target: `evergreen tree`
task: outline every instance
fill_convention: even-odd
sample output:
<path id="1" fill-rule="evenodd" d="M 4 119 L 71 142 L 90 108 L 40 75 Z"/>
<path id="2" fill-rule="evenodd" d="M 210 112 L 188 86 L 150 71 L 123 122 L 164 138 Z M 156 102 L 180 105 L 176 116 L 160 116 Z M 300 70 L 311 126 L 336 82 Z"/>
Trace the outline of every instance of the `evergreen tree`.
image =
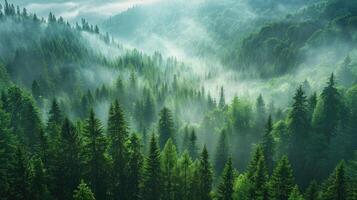
<path id="1" fill-rule="evenodd" d="M 304 200 L 304 198 L 301 194 L 298 188 L 298 186 L 295 186 L 292 191 L 288 199 L 289 200 Z"/>
<path id="2" fill-rule="evenodd" d="M 220 109 L 224 109 L 225 105 L 226 107 L 225 98 L 224 90 L 223 85 L 220 90 L 220 95 L 219 104 L 218 105 Z"/>
<path id="3" fill-rule="evenodd" d="M 291 159 L 297 178 L 298 176 L 299 183 L 303 182 L 302 178 L 304 177 L 304 168 L 306 160 L 306 150 L 307 140 L 309 136 L 309 129 L 310 123 L 308 118 L 307 103 L 306 97 L 303 90 L 301 85 L 297 90 L 294 97 L 294 101 L 292 107 L 292 109 L 288 117 L 288 130 L 290 134 L 290 143 L 288 148 L 289 158 Z"/>
<path id="4" fill-rule="evenodd" d="M 94 195 L 89 187 L 82 180 L 78 187 L 74 192 L 73 196 L 73 200 L 95 200 L 95 199 Z"/>
<path id="5" fill-rule="evenodd" d="M 138 200 L 140 197 L 140 191 L 141 193 L 140 186 L 142 179 L 143 157 L 141 153 L 141 146 L 140 141 L 136 134 L 134 134 L 130 137 L 130 141 L 128 145 L 129 158 L 128 163 L 128 182 L 127 186 L 128 186 L 126 193 L 128 194 L 128 199 L 133 200 Z"/>
<path id="6" fill-rule="evenodd" d="M 160 113 L 159 126 L 158 124 L 159 141 L 160 147 L 163 148 L 167 141 L 170 137 L 175 144 L 174 125 L 173 120 L 171 112 L 168 108 L 164 107 L 161 111 Z"/>
<path id="7" fill-rule="evenodd" d="M 188 148 L 189 154 L 192 159 L 196 159 L 198 157 L 197 154 L 197 137 L 194 129 L 193 128 L 189 137 L 189 143 Z"/>
<path id="8" fill-rule="evenodd" d="M 113 194 L 115 199 L 126 199 L 125 193 L 127 194 L 126 190 L 128 187 L 126 180 L 127 180 L 127 165 L 126 165 L 128 158 L 128 150 L 126 144 L 128 140 L 128 132 L 126 123 L 123 112 L 117 100 L 111 107 L 109 111 L 108 126 L 108 132 L 110 139 L 110 148 L 109 150 L 112 157 L 113 163 L 113 177 L 112 175 L 114 188 Z"/>
<path id="9" fill-rule="evenodd" d="M 347 200 L 349 195 L 348 194 L 348 183 L 345 169 L 344 162 L 341 162 L 336 168 L 327 181 L 324 186 L 322 194 L 322 200 Z"/>
<path id="10" fill-rule="evenodd" d="M 262 145 L 265 161 L 266 164 L 269 171 L 270 172 L 272 171 L 273 167 L 274 148 L 274 139 L 272 133 L 273 129 L 273 125 L 271 116 L 269 116 L 267 121 L 265 133 L 263 137 Z"/>
<path id="11" fill-rule="evenodd" d="M 160 200 L 161 198 L 162 191 L 161 172 L 162 172 L 160 162 L 160 153 L 158 145 L 155 136 L 153 135 L 150 142 L 150 148 L 148 157 L 147 157 L 145 162 L 143 176 L 143 180 L 142 199 L 145 200 Z"/>
<path id="12" fill-rule="evenodd" d="M 295 184 L 294 183 L 294 179 L 292 170 L 287 157 L 285 155 L 277 164 L 277 165 L 274 170 L 272 176 L 270 180 L 270 196 L 272 200 L 288 200 L 289 197 L 292 191 Z"/>
<path id="13" fill-rule="evenodd" d="M 234 172 L 231 158 L 229 158 L 223 172 L 221 180 L 221 183 L 219 184 L 217 194 L 218 200 L 233 200 L 233 190 L 234 176 Z"/>
<path id="14" fill-rule="evenodd" d="M 84 129 L 85 142 L 84 147 L 84 152 L 86 153 L 85 162 L 85 173 L 88 180 L 90 184 L 90 186 L 94 192 L 96 198 L 101 199 L 106 199 L 106 190 L 107 186 L 106 184 L 107 176 L 106 178 L 107 172 L 106 170 L 107 166 L 107 160 L 105 156 L 106 148 L 106 139 L 104 135 L 103 136 L 102 126 L 99 120 L 95 116 L 95 115 L 92 109 L 89 114 L 89 117 L 86 122 Z"/>
<path id="15" fill-rule="evenodd" d="M 228 142 L 226 137 L 226 131 L 224 130 L 222 130 L 218 141 L 216 149 L 215 162 L 215 169 L 217 174 L 221 174 L 225 166 L 225 162 L 226 164 L 228 160 L 229 149 L 228 146 Z"/>
<path id="16" fill-rule="evenodd" d="M 11 190 L 10 199 L 22 200 L 26 200 L 29 199 L 30 193 L 30 174 L 28 162 L 23 149 L 19 145 L 16 150 L 15 160 L 14 165 L 13 171 L 11 173 L 12 177 Z"/>
<path id="17" fill-rule="evenodd" d="M 60 109 L 56 99 L 55 98 L 52 102 L 51 108 L 49 112 L 49 116 L 47 124 L 47 130 L 49 133 L 52 140 L 59 136 L 58 135 L 60 131 L 62 123 L 63 117 Z"/>
<path id="18" fill-rule="evenodd" d="M 247 177 L 249 181 L 248 198 L 251 199 L 256 199 L 265 200 L 269 199 L 268 188 L 268 173 L 267 168 L 265 164 L 265 161 L 262 147 L 260 145 L 256 150 L 256 151 L 250 164 L 248 168 Z"/>
<path id="19" fill-rule="evenodd" d="M 30 199 L 40 199 L 42 200 L 51 199 L 50 196 L 47 186 L 47 178 L 46 172 L 44 168 L 44 166 L 40 158 L 36 157 L 33 157 L 31 161 L 30 181 Z"/>
<path id="20" fill-rule="evenodd" d="M 212 184 L 213 176 L 211 164 L 209 162 L 209 157 L 208 152 L 206 146 L 204 146 L 203 150 L 200 157 L 198 169 L 199 183 L 198 187 L 198 200 L 210 200 L 211 198 L 210 193 L 212 188 Z"/>
<path id="21" fill-rule="evenodd" d="M 305 200 L 318 200 L 318 194 L 319 190 L 318 185 L 316 181 L 312 181 L 306 190 L 305 194 L 304 197 L 305 195 Z"/>
<path id="22" fill-rule="evenodd" d="M 188 125 L 186 125 L 183 131 L 184 131 L 184 135 L 182 140 L 182 144 L 181 146 L 182 152 L 189 149 L 189 145 L 190 141 L 189 138 L 190 140 L 190 135 Z"/>
<path id="23" fill-rule="evenodd" d="M 177 184 L 177 155 L 176 148 L 171 139 L 169 139 L 166 144 L 161 155 L 162 171 L 162 178 L 163 184 L 162 199 L 168 200 L 172 200 L 177 198 L 175 193 Z"/>
<path id="24" fill-rule="evenodd" d="M 326 136 L 328 143 L 331 139 L 335 133 L 340 117 L 341 106 L 340 95 L 338 91 L 335 86 L 335 78 L 333 73 L 329 78 L 328 84 L 323 90 L 320 97 L 320 101 L 317 106 L 314 116 L 313 123 L 318 132 Z"/>
<path id="25" fill-rule="evenodd" d="M 264 124 L 266 121 L 266 106 L 263 98 L 261 94 L 260 94 L 256 101 L 256 105 L 255 106 L 256 112 L 255 125 L 257 129 L 259 132 L 263 130 L 264 128 Z"/>
<path id="26" fill-rule="evenodd" d="M 192 163 L 192 161 L 189 155 L 188 151 L 184 151 L 183 155 L 181 157 L 178 162 L 179 170 L 179 177 L 181 182 L 180 183 L 181 188 L 178 194 L 182 196 L 181 200 L 188 200 L 194 198 L 191 191 L 192 189 L 191 184 L 193 176 Z"/>
<path id="27" fill-rule="evenodd" d="M 80 139 L 76 130 L 73 124 L 68 120 L 70 119 L 65 118 L 62 125 L 61 132 L 58 144 L 56 159 L 55 182 L 56 186 L 55 196 L 59 199 L 70 199 L 72 196 L 72 191 L 77 187 L 80 182 L 81 172 Z"/>

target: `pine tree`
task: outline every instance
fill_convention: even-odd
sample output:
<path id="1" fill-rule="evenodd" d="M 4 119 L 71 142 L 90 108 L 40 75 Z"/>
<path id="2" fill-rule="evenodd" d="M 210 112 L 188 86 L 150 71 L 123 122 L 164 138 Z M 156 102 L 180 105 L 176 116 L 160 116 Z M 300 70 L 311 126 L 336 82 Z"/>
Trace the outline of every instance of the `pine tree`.
<path id="1" fill-rule="evenodd" d="M 163 148 L 167 141 L 167 140 L 171 138 L 175 145 L 175 140 L 174 125 L 171 112 L 168 108 L 164 107 L 161 111 L 160 113 L 159 126 L 158 130 L 159 136 L 159 140 L 160 148 Z"/>
<path id="2" fill-rule="evenodd" d="M 341 162 L 336 168 L 327 181 L 324 186 L 322 194 L 322 200 L 347 200 L 349 195 L 348 194 L 348 183 L 345 169 L 344 162 Z"/>
<path id="3" fill-rule="evenodd" d="M 185 150 L 178 162 L 179 170 L 179 177 L 181 182 L 180 183 L 181 188 L 178 194 L 182 196 L 182 200 L 188 200 L 193 198 L 193 196 L 191 192 L 189 191 L 192 189 L 191 185 L 193 174 L 192 165 L 192 161 L 187 150 Z"/>
<path id="4" fill-rule="evenodd" d="M 112 175 L 114 188 L 113 194 L 115 199 L 126 199 L 126 194 L 127 194 L 126 190 L 128 187 L 126 180 L 127 180 L 127 174 L 128 166 L 126 165 L 128 158 L 128 150 L 126 144 L 128 140 L 128 132 L 126 123 L 123 112 L 117 100 L 111 107 L 109 111 L 108 128 L 108 134 L 110 138 L 110 153 L 112 157 L 113 163 L 113 177 Z"/>
<path id="5" fill-rule="evenodd" d="M 209 157 L 208 152 L 206 146 L 204 146 L 203 150 L 200 157 L 198 169 L 199 183 L 198 187 L 199 187 L 198 195 L 198 199 L 201 200 L 210 200 L 211 198 L 210 194 L 212 187 L 212 180 L 213 180 L 212 176 L 213 176 L 211 164 L 209 162 Z"/>
<path id="6" fill-rule="evenodd" d="M 332 74 L 329 79 L 328 84 L 323 90 L 320 97 L 320 101 L 317 106 L 314 114 L 313 123 L 318 132 L 322 134 L 326 137 L 329 143 L 335 132 L 340 118 L 341 104 L 340 100 L 341 98 L 339 93 L 335 86 L 335 81 L 334 74 Z"/>
<path id="7" fill-rule="evenodd" d="M 73 200 L 95 200 L 94 194 L 93 194 L 91 190 L 83 180 L 82 180 L 78 187 L 74 192 L 73 196 Z"/>
<path id="8" fill-rule="evenodd" d="M 304 197 L 305 195 L 305 200 L 318 200 L 318 194 L 319 190 L 318 185 L 316 181 L 312 181 L 306 190 L 305 194 Z"/>
<path id="9" fill-rule="evenodd" d="M 262 145 L 265 161 L 266 164 L 269 171 L 270 172 L 272 171 L 273 167 L 274 148 L 274 139 L 272 133 L 273 129 L 273 125 L 271 116 L 269 116 L 267 121 L 265 133 L 263 137 Z"/>
<path id="10" fill-rule="evenodd" d="M 226 107 L 225 98 L 224 90 L 223 85 L 220 90 L 220 95 L 219 104 L 218 105 L 220 109 L 224 109 L 225 105 Z"/>
<path id="11" fill-rule="evenodd" d="M 63 117 L 60 109 L 56 99 L 55 98 L 52 102 L 51 108 L 49 112 L 49 116 L 47 124 L 47 131 L 49 132 L 51 140 L 54 140 L 58 135 L 59 134 L 62 123 Z"/>
<path id="12" fill-rule="evenodd" d="M 11 133 L 9 117 L 2 109 L 2 106 L 0 102 L 0 189 L 0 200 L 2 196 L 3 197 L 9 196 L 8 195 L 10 188 L 10 172 L 13 167 L 13 159 L 15 152 L 15 139 Z"/>
<path id="13" fill-rule="evenodd" d="M 285 155 L 277 164 L 273 172 L 273 174 L 270 180 L 270 188 L 271 186 L 270 192 L 270 196 L 272 200 L 288 200 L 289 197 L 292 191 L 295 184 L 294 183 L 294 179 L 292 170 L 287 157 Z"/>
<path id="14" fill-rule="evenodd" d="M 298 188 L 298 186 L 295 186 L 292 191 L 288 199 L 289 200 L 304 200 L 304 198 L 301 194 Z"/>
<path id="15" fill-rule="evenodd" d="M 262 95 L 260 94 L 256 101 L 255 109 L 256 113 L 255 124 L 256 127 L 259 132 L 263 130 L 264 128 L 264 124 L 266 121 L 266 106 Z"/>
<path id="16" fill-rule="evenodd" d="M 234 173 L 233 169 L 232 162 L 231 158 L 229 158 L 223 172 L 221 180 L 221 183 L 219 184 L 217 194 L 218 200 L 233 200 L 233 191 L 234 177 Z"/>
<path id="17" fill-rule="evenodd" d="M 50 195 L 47 186 L 47 178 L 46 172 L 44 168 L 44 166 L 40 158 L 36 157 L 33 157 L 31 161 L 30 183 L 30 199 L 44 199 L 42 200 L 50 199 Z"/>
<path id="18" fill-rule="evenodd" d="M 227 138 L 225 130 L 222 130 L 217 144 L 215 159 L 215 169 L 217 174 L 221 174 L 225 166 L 225 164 L 226 162 L 227 164 L 229 151 Z"/>
<path id="19" fill-rule="evenodd" d="M 196 159 L 198 157 L 197 154 L 197 138 L 196 133 L 194 129 L 193 128 L 189 137 L 189 143 L 188 148 L 189 154 L 192 159 Z"/>
<path id="20" fill-rule="evenodd" d="M 76 130 L 73 124 L 68 120 L 70 119 L 65 118 L 61 129 L 60 138 L 59 138 L 56 158 L 57 158 L 55 162 L 56 166 L 55 173 L 55 179 L 56 189 L 55 196 L 59 199 L 70 199 L 72 196 L 72 191 L 77 187 L 80 182 L 81 172 L 80 139 Z"/>
<path id="21" fill-rule="evenodd" d="M 22 147 L 18 146 L 16 150 L 15 160 L 14 164 L 14 167 L 11 173 L 12 177 L 11 190 L 10 199 L 23 200 L 25 200 L 29 198 L 30 194 L 30 176 L 29 165 L 26 156 L 24 155 L 25 153 Z"/>
<path id="22" fill-rule="evenodd" d="M 268 173 L 267 168 L 265 164 L 265 162 L 263 150 L 261 146 L 259 146 L 256 150 L 252 160 L 248 168 L 247 177 L 249 181 L 248 198 L 251 199 L 256 199 L 265 200 L 269 199 L 268 188 Z"/>
<path id="23" fill-rule="evenodd" d="M 127 189 L 128 199 L 133 200 L 138 200 L 140 197 L 140 185 L 142 181 L 143 155 L 142 157 L 141 150 L 141 146 L 140 141 L 137 135 L 136 134 L 132 134 L 131 138 L 130 136 L 130 141 L 128 145 L 129 154 L 128 167 L 128 187 Z"/>
<path id="24" fill-rule="evenodd" d="M 85 169 L 86 175 L 91 187 L 94 192 L 96 198 L 101 199 L 106 199 L 106 190 L 107 186 L 106 183 L 107 177 L 106 179 L 107 171 L 106 172 L 107 164 L 107 160 L 105 156 L 106 148 L 106 139 L 104 135 L 103 136 L 102 126 L 99 120 L 95 116 L 95 115 L 92 109 L 89 114 L 89 117 L 86 122 L 84 129 L 85 142 L 84 147 L 84 151 L 86 152 L 85 165 Z"/>
<path id="25" fill-rule="evenodd" d="M 307 104 L 307 100 L 301 85 L 297 90 L 294 97 L 294 102 L 292 106 L 292 109 L 288 117 L 288 130 L 290 134 L 290 143 L 288 147 L 289 158 L 291 159 L 297 178 L 298 176 L 299 183 L 303 183 L 304 173 L 304 167 L 306 160 L 306 150 L 307 140 L 309 136 L 309 129 L 310 123 L 308 117 Z"/>
<path id="26" fill-rule="evenodd" d="M 189 145 L 190 141 L 189 142 L 190 137 L 189 128 L 187 124 L 184 129 L 184 136 L 183 136 L 181 148 L 182 152 L 189 149 Z"/>
<path id="27" fill-rule="evenodd" d="M 175 195 L 176 195 L 177 175 L 178 177 L 177 170 L 177 155 L 176 148 L 171 139 L 169 139 L 166 144 L 161 155 L 162 171 L 162 177 L 163 185 L 162 198 L 166 200 L 173 200 L 177 198 Z"/>
<path id="28" fill-rule="evenodd" d="M 161 171 L 160 157 L 160 153 L 159 149 L 155 136 L 153 135 L 150 142 L 150 148 L 148 157 L 147 157 L 145 162 L 143 176 L 143 180 L 142 199 L 145 200 L 159 200 L 161 199 L 162 189 L 161 175 L 162 169 Z"/>

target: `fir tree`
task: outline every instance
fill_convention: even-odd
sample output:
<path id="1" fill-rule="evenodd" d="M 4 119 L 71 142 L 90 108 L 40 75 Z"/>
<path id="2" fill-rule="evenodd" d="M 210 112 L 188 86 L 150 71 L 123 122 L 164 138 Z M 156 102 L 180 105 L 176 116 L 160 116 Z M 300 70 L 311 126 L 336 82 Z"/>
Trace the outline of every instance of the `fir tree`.
<path id="1" fill-rule="evenodd" d="M 274 148 L 274 139 L 272 133 L 273 129 L 273 125 L 271 116 L 269 116 L 267 121 L 265 133 L 263 137 L 262 145 L 265 161 L 266 164 L 269 171 L 270 173 L 272 170 L 273 166 Z"/>
<path id="2" fill-rule="evenodd" d="M 288 199 L 289 200 L 304 200 L 304 198 L 301 194 L 298 188 L 298 186 L 295 186 L 292 191 Z"/>
<path id="3" fill-rule="evenodd" d="M 210 194 L 212 187 L 212 180 L 213 180 L 212 176 L 213 176 L 211 164 L 209 162 L 208 152 L 206 146 L 204 146 L 203 150 L 200 157 L 198 169 L 199 182 L 198 194 L 198 199 L 201 200 L 210 200 L 211 198 Z"/>
<path id="4" fill-rule="evenodd" d="M 160 157 L 160 153 L 159 149 L 155 136 L 153 135 L 150 142 L 150 148 L 148 157 L 147 157 L 145 162 L 143 176 L 143 180 L 142 199 L 145 200 L 157 200 L 161 199 L 162 189 L 161 175 L 162 169 L 161 171 Z"/>
<path id="5" fill-rule="evenodd" d="M 128 150 L 126 145 L 128 138 L 128 132 L 126 123 L 123 112 L 117 100 L 111 107 L 109 111 L 108 128 L 108 132 L 110 139 L 110 148 L 109 150 L 112 157 L 113 163 L 113 174 L 114 190 L 113 192 L 115 199 L 126 199 L 126 189 L 128 188 L 126 180 L 127 178 L 127 165 L 126 165 L 128 158 Z"/>
<path id="6" fill-rule="evenodd" d="M 264 128 L 264 124 L 266 121 L 266 106 L 262 95 L 260 94 L 256 101 L 256 105 L 255 106 L 256 112 L 255 125 L 258 130 L 258 131 L 262 131 Z"/>
<path id="7" fill-rule="evenodd" d="M 322 194 L 322 200 L 347 200 L 349 195 L 348 194 L 348 183 L 345 169 L 344 162 L 341 162 L 336 168 L 327 181 L 324 186 Z"/>
<path id="8" fill-rule="evenodd" d="M 175 143 L 174 123 L 173 122 L 171 111 L 167 108 L 166 107 L 162 109 L 160 113 L 159 126 L 158 130 L 159 136 L 159 143 L 161 148 L 163 148 L 167 141 L 167 140 L 171 138 L 174 143 Z"/>
<path id="9" fill-rule="evenodd" d="M 128 187 L 127 189 L 128 199 L 133 200 L 138 200 L 140 197 L 140 191 L 141 193 L 140 186 L 142 180 L 143 157 L 141 153 L 141 146 L 140 141 L 136 134 L 133 134 L 130 138 L 130 140 L 128 146 L 129 157 L 128 164 Z"/>
<path id="10" fill-rule="evenodd" d="M 176 148 L 171 139 L 169 139 L 166 144 L 161 155 L 162 171 L 162 178 L 163 184 L 162 199 L 168 200 L 172 200 L 178 198 L 174 195 L 177 193 L 175 193 L 177 182 L 177 175 L 178 177 L 177 170 L 177 155 Z"/>
<path id="11" fill-rule="evenodd" d="M 89 187 L 85 184 L 83 180 L 82 180 L 78 187 L 74 192 L 73 196 L 73 200 L 95 200 L 95 199 L 94 195 Z"/>
<path id="12" fill-rule="evenodd" d="M 225 164 L 226 162 L 227 164 L 229 151 L 227 138 L 225 130 L 222 130 L 217 144 L 215 159 L 215 167 L 217 174 L 221 174 L 225 166 Z"/>
<path id="13" fill-rule="evenodd" d="M 193 128 L 189 137 L 189 143 L 188 148 L 189 154 L 192 159 L 196 159 L 198 157 L 197 154 L 197 138 L 196 133 L 194 129 Z"/>
<path id="14" fill-rule="evenodd" d="M 85 164 L 85 171 L 86 175 L 91 187 L 94 192 L 96 198 L 101 199 L 106 199 L 106 187 L 107 189 L 106 180 L 107 171 L 106 173 L 107 164 L 107 160 L 105 156 L 106 148 L 106 139 L 103 133 L 101 124 L 99 120 L 95 116 L 95 115 L 92 109 L 89 114 L 89 117 L 86 121 L 84 129 L 85 140 L 84 149 L 86 153 Z"/>
<path id="15" fill-rule="evenodd" d="M 11 172 L 12 178 L 10 199 L 23 200 L 29 199 L 30 193 L 30 174 L 28 161 L 25 154 L 24 150 L 22 147 L 18 146 L 16 150 L 15 160 L 14 165 L 13 171 Z"/>
<path id="16" fill-rule="evenodd" d="M 226 107 L 225 98 L 224 90 L 223 85 L 220 90 L 220 95 L 219 104 L 218 105 L 220 109 L 224 109 L 225 105 Z"/>
<path id="17" fill-rule="evenodd" d="M 189 155 L 188 151 L 184 151 L 183 155 L 181 157 L 178 162 L 179 170 L 179 177 L 181 181 L 180 183 L 181 189 L 179 193 L 179 195 L 182 195 L 182 200 L 188 200 L 194 197 L 190 191 L 192 189 L 191 185 L 193 173 L 192 166 L 192 161 Z"/>
<path id="18" fill-rule="evenodd" d="M 305 192 L 305 200 L 318 200 L 318 194 L 319 190 L 318 185 L 316 181 L 312 181 L 308 187 Z"/>
<path id="19" fill-rule="evenodd" d="M 40 158 L 36 157 L 33 157 L 31 161 L 30 183 L 30 199 L 44 199 L 42 200 L 50 199 L 50 195 L 47 186 L 47 177 L 45 169 L 43 163 Z"/>
<path id="20" fill-rule="evenodd" d="M 272 200 L 288 200 L 289 197 L 292 191 L 295 184 L 294 183 L 294 179 L 292 170 L 287 157 L 285 155 L 277 164 L 277 165 L 274 170 L 272 176 L 270 180 L 270 195 Z"/>
<path id="21" fill-rule="evenodd" d="M 232 162 L 231 158 L 229 158 L 223 172 L 221 179 L 221 183 L 219 184 L 217 194 L 218 200 L 233 200 L 233 189 L 234 177 L 234 173 L 233 169 Z"/>

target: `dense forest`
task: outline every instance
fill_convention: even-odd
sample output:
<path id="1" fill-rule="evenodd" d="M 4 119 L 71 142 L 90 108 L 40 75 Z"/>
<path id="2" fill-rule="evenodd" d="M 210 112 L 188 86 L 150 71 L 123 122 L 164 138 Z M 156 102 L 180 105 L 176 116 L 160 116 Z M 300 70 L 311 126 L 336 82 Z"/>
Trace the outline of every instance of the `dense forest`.
<path id="1" fill-rule="evenodd" d="M 177 16 L 193 14 L 209 31 L 210 39 L 180 37 L 176 42 L 183 42 L 189 53 L 196 55 L 199 59 L 182 60 L 165 52 L 146 52 L 131 47 L 127 42 L 146 40 L 144 35 L 136 35 L 136 27 L 147 28 L 146 18 L 156 21 L 164 15 L 165 20 L 150 25 L 153 32 L 164 32 L 166 25 L 178 21 L 170 14 L 171 4 L 164 1 L 161 8 L 167 11 L 154 16 L 154 5 L 131 8 L 103 23 L 104 30 L 84 19 L 75 24 L 50 12 L 46 18 L 4 0 L 0 8 L 0 200 L 40 200 L 44 199 L 73 200 L 255 200 L 357 200 L 357 55 L 355 51 L 357 3 L 347 0 L 322 0 L 236 1 L 225 0 L 220 3 L 208 0 L 188 8 L 179 3 L 173 15 Z M 264 14 L 251 20 L 236 19 L 243 2 L 246 9 Z M 176 37 L 179 32 L 167 31 L 164 38 Z M 336 60 L 327 66 L 324 61 L 326 57 Z M 320 56 L 327 51 L 327 57 Z"/>

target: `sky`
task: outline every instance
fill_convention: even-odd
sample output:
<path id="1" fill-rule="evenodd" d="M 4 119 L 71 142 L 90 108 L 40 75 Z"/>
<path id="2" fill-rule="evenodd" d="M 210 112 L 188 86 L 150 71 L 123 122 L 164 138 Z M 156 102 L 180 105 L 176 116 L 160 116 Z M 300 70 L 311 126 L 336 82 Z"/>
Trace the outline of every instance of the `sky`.
<path id="1" fill-rule="evenodd" d="M 62 16 L 67 20 L 71 22 L 80 21 L 81 18 L 85 18 L 92 23 L 99 23 L 103 20 L 109 17 L 117 14 L 127 9 L 136 5 L 148 4 L 156 2 L 158 0 L 11 0 L 10 2 L 20 6 L 25 7 L 31 12 L 35 12 L 39 16 L 43 17 L 47 17 L 49 12 L 53 12 L 57 16 Z"/>

